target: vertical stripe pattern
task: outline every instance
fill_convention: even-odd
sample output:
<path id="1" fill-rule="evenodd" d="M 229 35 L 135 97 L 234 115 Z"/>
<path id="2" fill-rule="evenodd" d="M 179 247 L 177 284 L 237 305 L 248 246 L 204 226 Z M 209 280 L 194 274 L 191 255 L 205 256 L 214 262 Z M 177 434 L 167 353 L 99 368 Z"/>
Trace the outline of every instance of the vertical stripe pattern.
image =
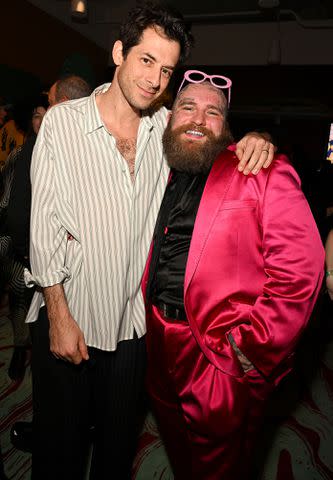
<path id="1" fill-rule="evenodd" d="M 145 332 L 145 316 L 140 284 L 157 215 L 168 177 L 168 168 L 164 159 L 161 138 L 165 125 L 167 111 L 163 108 L 151 117 L 143 116 L 139 126 L 135 167 L 135 183 L 131 181 L 127 164 L 116 147 L 115 139 L 105 128 L 100 118 L 95 101 L 96 90 L 90 97 L 63 103 L 52 108 L 44 118 L 33 153 L 31 172 L 32 188 L 31 241 L 30 249 L 32 272 L 26 272 L 27 285 L 49 286 L 59 283 L 63 284 L 70 311 L 84 333 L 88 345 L 105 350 L 115 350 L 119 341 L 132 338 L 134 329 L 140 338 Z M 42 293 L 36 293 L 26 321 L 36 321 L 42 301 Z"/>

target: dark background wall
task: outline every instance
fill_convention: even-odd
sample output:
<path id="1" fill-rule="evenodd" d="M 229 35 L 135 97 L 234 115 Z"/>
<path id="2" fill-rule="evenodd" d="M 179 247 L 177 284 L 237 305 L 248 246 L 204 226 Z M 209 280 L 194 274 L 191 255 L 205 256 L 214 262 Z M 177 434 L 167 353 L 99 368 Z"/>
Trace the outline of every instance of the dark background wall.
<path id="1" fill-rule="evenodd" d="M 269 51 L 276 34 L 276 26 L 273 22 L 233 24 L 222 22 L 214 25 L 194 23 L 193 28 L 197 46 L 192 57 L 193 67 L 202 69 L 208 73 L 219 73 L 230 77 L 233 82 L 231 102 L 230 123 L 236 139 L 250 130 L 261 129 L 272 133 L 280 149 L 290 156 L 302 179 L 304 190 L 317 210 L 318 196 L 324 191 L 328 193 L 333 189 L 327 181 L 331 176 L 324 175 L 326 183 L 325 188 L 317 187 L 318 171 L 325 167 L 324 154 L 327 143 L 329 126 L 333 119 L 333 97 L 332 93 L 333 73 L 332 55 L 326 54 L 331 51 L 332 28 L 302 28 L 294 22 L 285 22 L 282 26 L 280 38 L 281 56 L 279 63 L 269 64 Z M 13 102 L 20 101 L 35 92 L 48 88 L 61 73 L 76 73 L 83 76 L 93 85 L 112 79 L 113 67 L 107 67 L 110 59 L 109 54 L 112 43 L 112 35 L 116 36 L 119 24 L 110 22 L 117 12 L 104 10 L 91 16 L 91 20 L 95 19 L 95 28 L 103 28 L 110 32 L 110 42 L 105 49 L 25 0 L 9 0 L 1 5 L 1 27 L 2 45 L 0 59 L 0 95 L 7 94 Z M 54 0 L 52 5 L 67 10 L 69 16 L 69 1 Z M 90 7 L 100 8 L 106 6 L 101 0 L 90 2 Z M 173 84 L 178 86 L 182 77 L 183 69 L 175 75 Z"/>
<path id="2" fill-rule="evenodd" d="M 24 0 L 10 0 L 1 3 L 1 34 L 2 42 L 0 60 L 0 92 L 9 93 L 13 98 L 21 97 L 34 85 L 38 88 L 39 84 L 50 86 L 60 73 L 73 67 L 76 73 L 81 74 L 94 85 L 103 79 L 107 62 L 108 52 L 51 16 Z"/>

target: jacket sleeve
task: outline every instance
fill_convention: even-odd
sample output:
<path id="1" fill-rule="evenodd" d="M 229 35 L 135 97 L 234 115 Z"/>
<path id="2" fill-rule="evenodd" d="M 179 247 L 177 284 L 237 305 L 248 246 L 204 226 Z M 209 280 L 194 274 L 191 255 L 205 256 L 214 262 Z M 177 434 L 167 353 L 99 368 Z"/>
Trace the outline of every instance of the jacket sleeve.
<path id="1" fill-rule="evenodd" d="M 53 150 L 52 123 L 52 110 L 44 118 L 33 152 L 31 167 L 31 186 L 32 196 L 30 230 L 30 250 L 31 274 L 26 273 L 25 279 L 28 286 L 36 285 L 42 287 L 51 286 L 65 281 L 70 275 L 65 263 L 67 240 L 67 232 L 60 222 L 57 213 L 57 183 L 59 175 L 56 171 Z"/>
<path id="2" fill-rule="evenodd" d="M 274 162 L 269 174 L 261 204 L 262 232 L 262 247 L 266 279 L 262 293 L 257 299 L 250 312 L 249 323 L 239 325 L 231 331 L 237 345 L 243 354 L 266 376 L 270 376 L 294 350 L 300 336 L 307 324 L 322 284 L 324 269 L 324 251 L 317 227 L 307 202 L 301 190 L 298 176 L 286 159 L 281 157 Z"/>

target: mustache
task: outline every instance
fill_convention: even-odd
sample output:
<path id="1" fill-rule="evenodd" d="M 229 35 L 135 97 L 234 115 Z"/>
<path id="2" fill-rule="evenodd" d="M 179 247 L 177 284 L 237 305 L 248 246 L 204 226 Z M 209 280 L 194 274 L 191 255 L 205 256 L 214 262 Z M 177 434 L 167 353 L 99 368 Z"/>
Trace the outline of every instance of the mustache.
<path id="1" fill-rule="evenodd" d="M 179 135 L 189 130 L 193 130 L 201 133 L 210 138 L 216 138 L 214 134 L 210 130 L 203 126 L 196 126 L 190 123 L 181 126 L 174 129 L 172 129 L 173 134 L 175 135 Z"/>
<path id="2" fill-rule="evenodd" d="M 223 133 L 217 136 L 205 127 L 196 125 L 192 122 L 173 129 L 172 125 L 170 121 L 165 130 L 162 140 L 164 150 L 169 167 L 181 172 L 186 172 L 193 175 L 204 173 L 208 173 L 215 160 L 218 155 L 230 142 L 230 136 Z M 189 130 L 194 130 L 203 133 L 206 137 L 204 142 L 199 142 L 189 139 L 182 139 L 181 134 Z"/>

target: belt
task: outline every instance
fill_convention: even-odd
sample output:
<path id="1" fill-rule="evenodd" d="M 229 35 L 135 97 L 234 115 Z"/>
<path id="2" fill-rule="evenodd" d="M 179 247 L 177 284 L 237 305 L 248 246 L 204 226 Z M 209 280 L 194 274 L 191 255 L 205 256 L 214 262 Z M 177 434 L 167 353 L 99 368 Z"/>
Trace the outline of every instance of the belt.
<path id="1" fill-rule="evenodd" d="M 153 301 L 153 303 L 158 309 L 163 316 L 169 318 L 177 320 L 186 321 L 187 321 L 187 318 L 186 313 L 184 308 L 178 308 L 174 306 L 166 304 L 162 302 L 157 302 Z"/>

